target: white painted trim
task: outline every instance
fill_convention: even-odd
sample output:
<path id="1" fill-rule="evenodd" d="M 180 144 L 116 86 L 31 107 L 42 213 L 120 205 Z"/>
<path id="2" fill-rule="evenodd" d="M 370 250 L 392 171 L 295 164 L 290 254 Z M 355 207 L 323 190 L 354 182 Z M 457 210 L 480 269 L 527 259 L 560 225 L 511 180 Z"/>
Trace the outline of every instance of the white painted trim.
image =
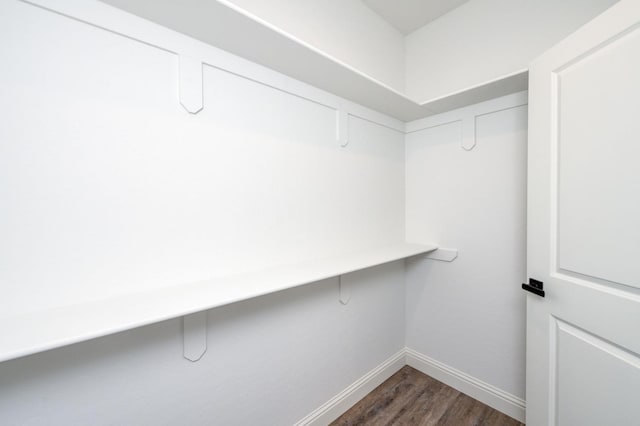
<path id="1" fill-rule="evenodd" d="M 197 362 L 203 357 L 207 349 L 207 310 L 189 315 L 183 317 L 183 357 L 192 362 Z"/>
<path id="2" fill-rule="evenodd" d="M 184 55 L 179 55 L 179 97 L 181 105 L 190 113 L 195 114 L 203 109 L 203 65 L 201 61 Z"/>
<path id="3" fill-rule="evenodd" d="M 346 305 L 348 304 L 351 298 L 351 286 L 349 282 L 342 279 L 342 275 L 338 276 L 339 294 L 339 300 L 341 304 Z"/>
<path id="4" fill-rule="evenodd" d="M 347 146 L 349 142 L 349 113 L 341 108 L 336 111 L 337 117 L 337 123 L 336 127 L 337 131 L 336 138 L 342 148 Z"/>
<path id="5" fill-rule="evenodd" d="M 528 91 L 522 91 L 520 92 L 511 94 L 472 105 L 414 121 L 405 123 L 405 134 L 413 133 L 445 125 L 456 123 L 461 123 L 461 146 L 465 151 L 470 151 L 476 146 L 476 121 L 477 117 L 522 106 L 528 104 Z"/>
<path id="6" fill-rule="evenodd" d="M 467 112 L 467 114 L 463 117 L 462 122 L 462 136 L 461 145 L 463 149 L 467 151 L 471 151 L 475 147 L 476 143 L 476 114 L 471 112 Z"/>
<path id="7" fill-rule="evenodd" d="M 522 398 L 517 397 L 456 369 L 433 359 L 410 348 L 406 348 L 406 361 L 408 365 L 430 376 L 489 406 L 501 412 L 522 422 L 525 422 L 525 402 Z"/>
<path id="8" fill-rule="evenodd" d="M 327 107 L 338 111 L 342 110 L 352 115 L 365 117 L 369 121 L 400 132 L 404 132 L 404 125 L 402 121 L 357 103 L 343 99 L 334 94 L 288 76 L 272 69 L 208 44 L 98 1 L 78 0 L 17 0 L 26 4 L 64 16 L 68 18 L 158 49 L 175 54 L 179 57 L 192 58 L 191 62 L 200 61 L 203 66 L 209 66 Z M 197 109 L 198 101 L 197 87 L 189 90 L 187 111 L 194 113 L 193 108 Z M 211 5 L 228 9 L 227 2 L 213 1 Z M 392 89 L 383 87 L 384 92 Z M 196 106 L 191 106 L 194 101 Z M 374 85 L 380 85 L 377 81 Z"/>
<path id="9" fill-rule="evenodd" d="M 336 419 L 404 366 L 408 365 L 437 380 L 521 422 L 525 422 L 525 401 L 509 393 L 409 348 L 404 348 L 385 361 L 295 424 L 294 426 L 314 426 L 327 425 Z"/>
<path id="10" fill-rule="evenodd" d="M 511 94 L 446 112 L 437 115 L 405 123 L 405 133 L 408 134 L 455 122 L 463 121 L 466 118 L 471 117 L 475 118 L 484 115 L 509 109 L 514 108 L 528 104 L 528 91 L 522 91 L 520 92 Z"/>
<path id="11" fill-rule="evenodd" d="M 296 423 L 295 426 L 323 426 L 328 424 L 337 418 L 403 367 L 406 363 L 405 358 L 406 349 L 403 349 L 369 372 L 338 394 L 329 400 L 324 404 Z"/>

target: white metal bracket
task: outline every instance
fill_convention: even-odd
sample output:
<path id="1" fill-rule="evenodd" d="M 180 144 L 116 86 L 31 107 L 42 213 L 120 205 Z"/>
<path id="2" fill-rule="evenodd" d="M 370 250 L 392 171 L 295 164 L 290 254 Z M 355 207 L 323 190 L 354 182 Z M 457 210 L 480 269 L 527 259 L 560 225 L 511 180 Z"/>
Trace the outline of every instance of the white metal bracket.
<path id="1" fill-rule="evenodd" d="M 440 261 L 451 262 L 457 258 L 458 254 L 458 250 L 456 249 L 438 248 L 437 250 L 428 253 L 423 256 L 427 259 L 436 260 Z"/>
<path id="2" fill-rule="evenodd" d="M 342 276 L 338 276 L 339 292 L 339 300 L 341 304 L 346 305 L 349 303 L 351 296 L 351 288 L 349 283 L 344 281 L 343 282 Z"/>
<path id="3" fill-rule="evenodd" d="M 346 147 L 349 143 L 349 115 L 343 108 L 339 108 L 336 112 L 336 138 L 341 147 Z"/>
<path id="4" fill-rule="evenodd" d="M 203 109 L 203 66 L 202 61 L 185 55 L 179 55 L 179 96 L 181 104 L 189 113 L 196 114 Z"/>
<path id="5" fill-rule="evenodd" d="M 466 115 L 462 120 L 462 139 L 461 144 L 463 149 L 467 151 L 471 151 L 475 147 L 476 143 L 476 115 L 472 113 Z"/>
<path id="6" fill-rule="evenodd" d="M 196 362 L 202 358 L 207 349 L 207 312 L 203 311 L 189 315 L 183 317 L 183 357 L 192 362 Z"/>

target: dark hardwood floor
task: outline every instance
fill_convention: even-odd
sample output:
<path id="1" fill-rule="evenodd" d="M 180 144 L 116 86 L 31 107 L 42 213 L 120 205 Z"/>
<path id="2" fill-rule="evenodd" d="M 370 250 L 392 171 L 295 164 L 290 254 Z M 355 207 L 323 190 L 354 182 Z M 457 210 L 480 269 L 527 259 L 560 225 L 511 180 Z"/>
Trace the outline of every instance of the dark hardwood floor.
<path id="1" fill-rule="evenodd" d="M 439 425 L 464 426 L 469 425 L 504 426 L 521 425 L 523 424 L 408 366 L 405 366 L 346 412 L 330 425 L 336 426 L 357 425 L 377 426 L 388 425 L 408 425 L 415 426 Z"/>

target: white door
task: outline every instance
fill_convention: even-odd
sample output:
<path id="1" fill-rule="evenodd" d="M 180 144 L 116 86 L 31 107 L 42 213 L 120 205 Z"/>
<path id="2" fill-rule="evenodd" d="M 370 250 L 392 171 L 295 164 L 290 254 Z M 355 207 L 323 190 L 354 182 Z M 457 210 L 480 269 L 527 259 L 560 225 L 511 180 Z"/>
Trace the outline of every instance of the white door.
<path id="1" fill-rule="evenodd" d="M 527 293 L 527 425 L 599 426 L 640 425 L 640 0 L 623 0 L 536 60 L 530 70 L 528 205 L 528 277 L 543 283 L 544 296 Z"/>

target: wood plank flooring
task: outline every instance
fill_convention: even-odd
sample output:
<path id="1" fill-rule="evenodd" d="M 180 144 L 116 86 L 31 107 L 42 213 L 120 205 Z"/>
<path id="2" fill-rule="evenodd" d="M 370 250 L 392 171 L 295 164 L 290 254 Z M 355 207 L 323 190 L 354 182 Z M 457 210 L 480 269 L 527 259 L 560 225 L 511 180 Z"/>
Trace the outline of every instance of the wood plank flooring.
<path id="1" fill-rule="evenodd" d="M 408 366 L 405 366 L 346 412 L 330 425 L 335 426 L 350 426 L 354 425 L 381 426 L 386 425 L 429 426 L 433 425 L 454 426 L 478 425 L 489 426 L 517 426 L 523 424 L 511 418 Z"/>

